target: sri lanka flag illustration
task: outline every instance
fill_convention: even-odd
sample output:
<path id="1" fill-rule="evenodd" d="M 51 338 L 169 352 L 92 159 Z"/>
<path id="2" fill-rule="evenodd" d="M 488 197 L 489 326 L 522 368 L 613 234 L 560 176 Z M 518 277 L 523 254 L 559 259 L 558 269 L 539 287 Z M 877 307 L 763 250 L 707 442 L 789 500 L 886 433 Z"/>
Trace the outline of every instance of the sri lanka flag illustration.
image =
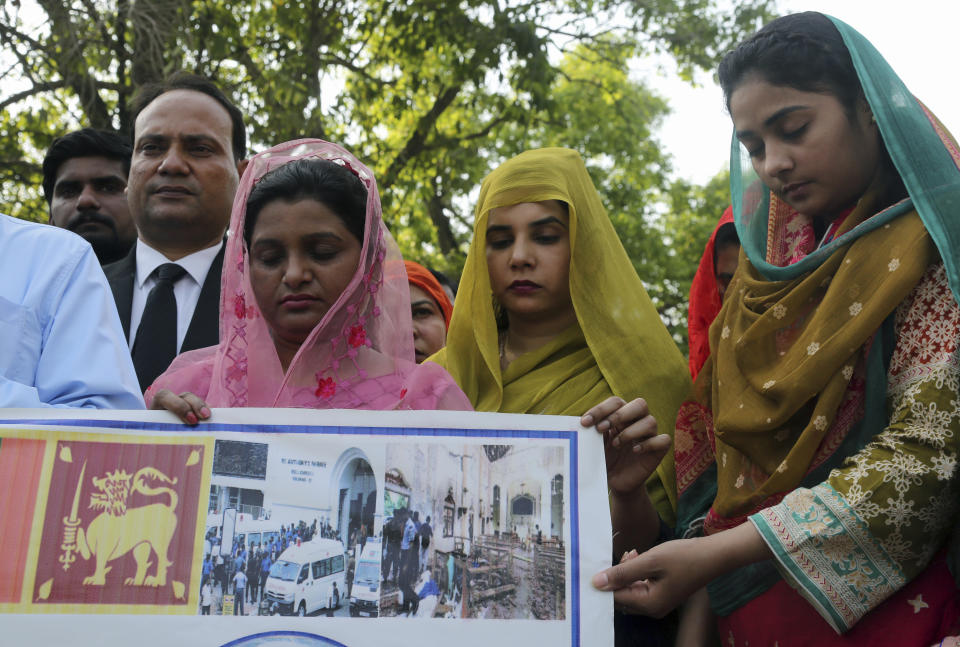
<path id="1" fill-rule="evenodd" d="M 0 509 L 0 611 L 15 612 L 94 613 L 195 613 L 199 588 L 204 526 L 203 512 L 209 487 L 213 439 L 170 434 L 165 436 L 0 429 Z"/>

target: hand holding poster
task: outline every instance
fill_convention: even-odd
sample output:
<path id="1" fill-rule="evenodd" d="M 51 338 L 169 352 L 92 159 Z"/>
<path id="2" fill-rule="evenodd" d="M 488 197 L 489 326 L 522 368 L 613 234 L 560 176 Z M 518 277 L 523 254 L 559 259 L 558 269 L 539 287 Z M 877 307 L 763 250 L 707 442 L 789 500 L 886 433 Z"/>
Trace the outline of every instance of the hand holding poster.
<path id="1" fill-rule="evenodd" d="M 103 644 L 109 639 L 144 645 L 193 644 L 420 644 L 450 641 L 460 645 L 519 644 L 612 644 L 612 596 L 591 589 L 588 577 L 608 564 L 611 547 L 602 444 L 598 435 L 581 431 L 576 418 L 430 411 L 403 412 L 272 410 L 216 410 L 211 423 L 188 429 L 161 413 L 6 411 L 0 427 L 0 483 L 8 495 L 0 503 L 0 612 L 6 613 L 0 644 L 41 643 Z"/>

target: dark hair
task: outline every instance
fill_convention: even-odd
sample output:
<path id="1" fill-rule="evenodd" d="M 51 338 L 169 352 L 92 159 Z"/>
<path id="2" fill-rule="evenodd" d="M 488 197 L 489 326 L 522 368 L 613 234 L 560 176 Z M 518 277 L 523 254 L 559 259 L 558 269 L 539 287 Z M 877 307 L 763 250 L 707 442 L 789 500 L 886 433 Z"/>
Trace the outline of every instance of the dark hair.
<path id="1" fill-rule="evenodd" d="M 145 84 L 141 87 L 131 103 L 131 110 L 132 118 L 135 122 L 137 117 L 150 103 L 163 94 L 175 90 L 188 90 L 202 93 L 208 95 L 225 108 L 229 115 L 232 123 L 232 135 L 231 142 L 234 159 L 238 162 L 246 157 L 246 144 L 247 138 L 242 113 L 212 81 L 205 77 L 181 71 L 173 74 L 162 82 Z"/>
<path id="2" fill-rule="evenodd" d="M 323 204 L 338 216 L 353 236 L 362 244 L 365 226 L 367 194 L 366 186 L 356 175 L 344 166 L 331 161 L 312 158 L 298 160 L 284 165 L 264 175 L 254 186 L 247 200 L 247 208 L 243 236 L 249 249 L 258 215 L 265 205 L 276 200 L 292 203 L 305 199 L 311 199 Z"/>
<path id="3" fill-rule="evenodd" d="M 458 284 L 443 272 L 428 267 L 426 268 L 442 286 L 448 287 L 453 293 L 455 297 L 458 289 Z"/>
<path id="4" fill-rule="evenodd" d="M 48 150 L 42 162 L 43 181 L 42 186 L 43 192 L 48 205 L 52 204 L 53 191 L 60 166 L 72 158 L 97 156 L 121 162 L 125 177 L 129 174 L 132 150 L 130 144 L 118 134 L 112 131 L 83 128 L 55 139 Z"/>
<path id="5" fill-rule="evenodd" d="M 718 68 L 719 82 L 723 90 L 728 111 L 731 96 L 739 84 L 749 75 L 756 74 L 772 85 L 790 87 L 803 91 L 833 94 L 851 116 L 863 92 L 849 52 L 838 30 L 828 17 L 816 12 L 805 12 L 786 16 L 773 20 L 725 56 Z"/>
<path id="6" fill-rule="evenodd" d="M 774 86 L 791 87 L 801 91 L 822 93 L 835 96 L 847 113 L 849 119 L 854 122 L 858 101 L 866 98 L 849 51 L 839 31 L 830 19 L 818 12 L 805 12 L 786 16 L 773 20 L 724 57 L 718 69 L 718 76 L 729 111 L 731 94 L 748 75 L 755 74 Z M 883 164 L 889 176 L 884 193 L 879 200 L 882 205 L 889 205 L 907 196 L 907 191 L 881 139 L 881 150 Z M 815 219 L 814 228 L 825 226 L 821 219 Z"/>
<path id="7" fill-rule="evenodd" d="M 727 222 L 719 227 L 714 238 L 713 261 L 714 272 L 716 275 L 718 253 L 724 248 L 733 245 L 740 246 L 740 242 L 734 222 Z"/>
<path id="8" fill-rule="evenodd" d="M 714 239 L 714 245 L 715 249 L 721 248 L 731 244 L 740 246 L 740 242 L 734 222 L 727 222 L 720 226 L 718 229 Z"/>

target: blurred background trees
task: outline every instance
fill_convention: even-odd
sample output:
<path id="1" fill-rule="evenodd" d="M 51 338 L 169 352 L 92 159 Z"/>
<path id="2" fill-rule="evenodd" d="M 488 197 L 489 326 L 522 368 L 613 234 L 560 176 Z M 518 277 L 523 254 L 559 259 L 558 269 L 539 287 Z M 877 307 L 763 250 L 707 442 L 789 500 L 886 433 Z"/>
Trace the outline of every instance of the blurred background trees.
<path id="1" fill-rule="evenodd" d="M 656 138 L 658 125 L 669 109 L 668 102 L 628 73 L 630 62 L 642 57 L 669 56 L 684 76 L 712 68 L 722 54 L 771 15 L 773 0 L 588 0 L 544 1 L 262 0 L 10 0 L 0 12 L 0 212 L 45 222 L 40 170 L 43 153 L 57 135 L 86 125 L 132 132 L 128 103 L 140 85 L 182 68 L 212 77 L 233 96 L 245 114 L 253 152 L 299 136 L 339 141 L 376 171 L 385 217 L 405 256 L 458 275 L 471 233 L 473 199 L 484 176 L 501 161 L 527 148 L 564 145 L 582 153 L 622 240 L 667 324 L 682 344 L 689 282 L 709 233 L 727 203 L 725 174 L 701 188 L 673 178 L 670 159 Z"/>

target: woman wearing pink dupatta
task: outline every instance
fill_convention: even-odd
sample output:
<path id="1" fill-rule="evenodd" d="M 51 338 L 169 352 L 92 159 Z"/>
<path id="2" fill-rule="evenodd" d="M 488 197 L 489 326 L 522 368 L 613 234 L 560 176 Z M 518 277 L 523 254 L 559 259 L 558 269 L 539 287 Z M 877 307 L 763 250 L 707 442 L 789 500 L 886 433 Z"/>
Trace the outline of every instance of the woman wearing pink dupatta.
<path id="1" fill-rule="evenodd" d="M 252 158 L 243 176 L 234 203 L 224 262 L 220 308 L 220 345 L 181 354 L 144 394 L 149 407 L 169 409 L 191 424 L 210 415 L 207 407 L 286 407 L 374 409 L 472 409 L 468 400 L 447 372 L 435 364 L 415 364 L 408 281 L 400 253 L 382 221 L 379 197 L 372 172 L 342 147 L 319 140 L 300 140 L 280 144 Z M 310 208 L 331 214 L 359 261 L 345 288 L 337 295 L 322 271 L 339 252 L 323 252 L 322 242 L 311 242 L 321 233 L 294 240 L 279 252 L 257 252 L 258 230 L 269 207 L 286 219 L 306 202 Z M 260 181 L 273 185 L 278 177 L 269 174 L 291 163 L 288 172 L 337 164 L 331 174 L 343 176 L 342 167 L 360 179 L 366 191 L 366 210 L 362 228 L 328 200 L 320 199 L 312 181 L 295 187 L 292 194 L 284 187 L 256 207 L 254 227 L 246 226 L 248 203 Z M 305 279 L 289 280 L 295 254 L 299 245 L 310 246 L 305 255 L 307 266 Z M 283 327 L 292 320 L 307 323 L 302 340 Z M 264 273 L 273 272 L 273 283 L 265 286 Z M 249 245 L 256 254 L 252 269 Z M 280 237 L 289 236 L 289 229 L 280 229 Z M 363 193 L 356 185 L 353 198 Z M 347 185 L 357 182 L 347 174 Z"/>

